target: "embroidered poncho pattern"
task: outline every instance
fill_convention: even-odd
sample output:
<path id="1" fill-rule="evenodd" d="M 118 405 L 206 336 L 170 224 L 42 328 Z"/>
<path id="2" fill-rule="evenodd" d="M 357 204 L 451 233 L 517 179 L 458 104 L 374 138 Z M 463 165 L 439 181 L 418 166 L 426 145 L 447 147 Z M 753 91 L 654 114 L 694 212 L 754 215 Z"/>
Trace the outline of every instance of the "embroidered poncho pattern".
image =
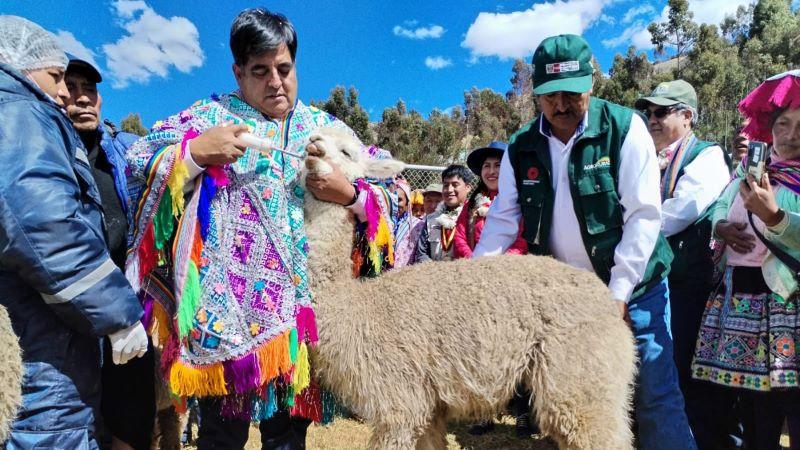
<path id="1" fill-rule="evenodd" d="M 298 102 L 292 113 L 281 122 L 267 119 L 233 93 L 196 102 L 192 107 L 155 125 L 150 134 L 133 146 L 127 155 L 135 174 L 148 181 L 136 217 L 136 237 L 128 256 L 126 275 L 136 290 L 141 292 L 151 334 L 164 349 L 161 367 L 171 391 L 177 398 L 221 396 L 223 415 L 256 420 L 268 418 L 280 407 L 293 408 L 291 413 L 322 421 L 320 390 L 312 385 L 307 349 L 317 341 L 315 319 L 307 284 L 306 265 L 308 248 L 303 228 L 303 191 L 298 180 L 301 161 L 277 151 L 262 153 L 250 148 L 234 163 L 224 167 L 212 166 L 192 181 L 184 161 L 188 141 L 214 126 L 230 121 L 246 124 L 250 132 L 280 148 L 292 146 L 304 153 L 303 142 L 320 126 L 346 126 L 328 114 Z"/>

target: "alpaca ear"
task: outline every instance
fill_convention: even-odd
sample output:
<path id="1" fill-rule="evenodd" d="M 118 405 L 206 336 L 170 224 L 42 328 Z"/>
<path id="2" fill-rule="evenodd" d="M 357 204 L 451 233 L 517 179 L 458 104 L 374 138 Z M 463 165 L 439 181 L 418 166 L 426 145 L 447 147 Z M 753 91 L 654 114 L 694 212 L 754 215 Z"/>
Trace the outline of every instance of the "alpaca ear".
<path id="1" fill-rule="evenodd" d="M 385 179 L 391 178 L 403 171 L 405 167 L 405 163 L 401 161 L 393 159 L 370 159 L 363 161 L 365 168 L 365 175 L 370 178 Z"/>

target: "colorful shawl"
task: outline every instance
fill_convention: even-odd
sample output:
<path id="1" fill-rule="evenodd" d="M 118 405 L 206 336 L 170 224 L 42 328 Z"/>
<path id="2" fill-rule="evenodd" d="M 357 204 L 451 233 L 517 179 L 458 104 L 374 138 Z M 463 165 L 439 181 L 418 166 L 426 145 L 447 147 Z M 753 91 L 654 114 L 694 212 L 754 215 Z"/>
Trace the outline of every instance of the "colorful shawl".
<path id="1" fill-rule="evenodd" d="M 163 349 L 161 368 L 172 392 L 177 398 L 214 396 L 221 397 L 223 415 L 257 421 L 270 417 L 278 408 L 292 408 L 292 413 L 316 420 L 323 419 L 320 390 L 312 384 L 307 350 L 317 339 L 314 314 L 306 279 L 307 244 L 303 228 L 303 191 L 298 182 L 301 161 L 277 151 L 262 153 L 249 148 L 237 162 L 224 167 L 212 166 L 192 181 L 184 161 L 187 141 L 216 125 L 229 121 L 247 124 L 251 133 L 279 147 L 304 151 L 303 144 L 314 130 L 324 126 L 347 127 L 331 115 L 298 102 L 290 115 L 282 121 L 269 120 L 234 93 L 199 101 L 179 114 L 157 123 L 149 134 L 130 149 L 127 157 L 135 175 L 148 181 L 136 215 L 136 237 L 128 256 L 126 276 L 142 297 L 149 317 L 148 329 Z"/>
<path id="2" fill-rule="evenodd" d="M 416 249 L 416 243 L 422 228 L 417 225 L 422 222 L 412 214 L 413 197 L 409 185 L 404 181 L 400 180 L 396 183 L 397 187 L 405 193 L 407 200 L 406 212 L 397 218 L 397 225 L 395 231 L 395 267 L 401 267 L 412 264 Z"/>
<path id="3" fill-rule="evenodd" d="M 685 165 L 685 159 L 689 154 L 688 150 L 692 148 L 698 140 L 693 132 L 689 131 L 683 138 L 677 148 L 668 159 L 668 163 L 663 171 L 661 185 L 662 190 L 661 195 L 663 201 L 671 198 L 675 188 L 681 168 Z"/>
<path id="4" fill-rule="evenodd" d="M 357 184 L 359 192 L 365 193 L 364 215 L 366 216 L 364 221 L 357 221 L 355 228 L 354 245 L 352 256 L 353 266 L 353 276 L 357 278 L 364 277 L 374 277 L 394 267 L 395 259 L 394 249 L 395 245 L 394 235 L 395 231 L 396 201 L 388 188 L 388 183 L 392 180 L 370 180 L 371 183 L 361 179 Z"/>

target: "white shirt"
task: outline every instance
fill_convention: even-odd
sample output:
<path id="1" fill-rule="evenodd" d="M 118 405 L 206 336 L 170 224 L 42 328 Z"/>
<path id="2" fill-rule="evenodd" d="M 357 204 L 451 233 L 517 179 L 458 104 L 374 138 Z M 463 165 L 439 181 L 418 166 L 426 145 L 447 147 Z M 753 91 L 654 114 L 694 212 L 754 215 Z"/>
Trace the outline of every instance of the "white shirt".
<path id="1" fill-rule="evenodd" d="M 705 149 L 689 164 L 684 168 L 684 172 L 675 185 L 672 198 L 665 200 L 662 205 L 662 233 L 667 237 L 677 234 L 695 222 L 699 217 L 720 195 L 730 181 L 730 173 L 721 148 L 716 145 Z M 683 137 L 669 146 L 670 152 L 674 152 L 683 139 Z"/>
<path id="2" fill-rule="evenodd" d="M 661 229 L 660 173 L 652 139 L 643 120 L 637 115 L 633 115 L 628 133 L 621 147 L 618 171 L 617 190 L 623 211 L 623 236 L 615 251 L 609 286 L 614 300 L 629 301 L 634 288 L 642 279 Z M 566 145 L 553 136 L 540 132 L 548 138 L 553 165 L 552 176 L 555 198 L 550 238 L 550 246 L 555 257 L 561 261 L 576 267 L 593 270 L 581 235 L 570 192 L 567 171 L 568 156 L 576 139 L 582 132 L 582 125 Z M 506 152 L 501 162 L 498 194 L 491 206 L 479 243 L 473 253 L 473 257 L 503 254 L 517 237 L 521 215 L 514 171 Z"/>

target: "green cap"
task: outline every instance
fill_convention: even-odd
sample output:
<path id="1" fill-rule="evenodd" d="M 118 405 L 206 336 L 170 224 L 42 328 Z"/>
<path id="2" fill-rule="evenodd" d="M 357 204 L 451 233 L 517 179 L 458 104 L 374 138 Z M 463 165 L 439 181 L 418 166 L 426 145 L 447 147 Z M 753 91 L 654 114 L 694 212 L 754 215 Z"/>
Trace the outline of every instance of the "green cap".
<path id="1" fill-rule="evenodd" d="M 635 108 L 641 110 L 647 108 L 649 103 L 660 106 L 671 106 L 680 103 L 682 103 L 697 109 L 697 96 L 695 90 L 688 82 L 679 79 L 672 81 L 660 83 L 653 91 L 650 96 L 638 99 L 635 103 Z"/>
<path id="2" fill-rule="evenodd" d="M 592 75 L 594 70 L 591 62 L 592 53 L 588 44 L 581 36 L 567 34 L 547 38 L 543 40 L 536 50 L 533 57 L 534 71 L 533 82 L 534 94 L 541 95 L 559 91 L 582 93 L 590 91 L 592 87 Z"/>

